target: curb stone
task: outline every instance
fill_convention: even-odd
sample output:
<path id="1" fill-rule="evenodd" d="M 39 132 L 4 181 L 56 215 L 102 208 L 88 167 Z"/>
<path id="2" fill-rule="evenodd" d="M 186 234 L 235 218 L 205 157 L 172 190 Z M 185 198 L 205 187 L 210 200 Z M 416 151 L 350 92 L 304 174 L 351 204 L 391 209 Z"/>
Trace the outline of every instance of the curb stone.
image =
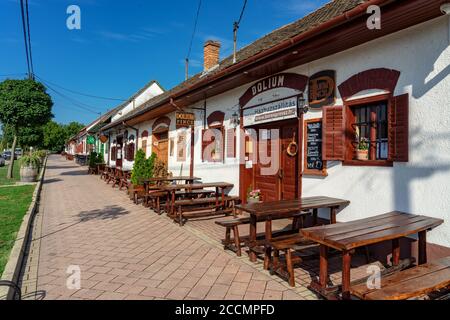
<path id="1" fill-rule="evenodd" d="M 9 258 L 2 275 L 1 280 L 9 281 L 17 284 L 18 283 L 27 243 L 30 237 L 30 229 L 34 217 L 37 211 L 40 194 L 44 178 L 48 156 L 45 159 L 37 184 L 32 197 L 32 201 L 23 219 L 17 235 L 15 243 L 10 253 Z M 2 287 L 0 289 L 0 300 L 12 300 L 14 296 L 14 289 L 10 287 Z"/>

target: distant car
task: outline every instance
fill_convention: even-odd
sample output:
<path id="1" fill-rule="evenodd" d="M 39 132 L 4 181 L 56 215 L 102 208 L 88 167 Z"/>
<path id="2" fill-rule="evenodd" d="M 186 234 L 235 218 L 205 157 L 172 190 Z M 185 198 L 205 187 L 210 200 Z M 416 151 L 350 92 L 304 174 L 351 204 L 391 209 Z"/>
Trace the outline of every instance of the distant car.
<path id="1" fill-rule="evenodd" d="M 3 158 L 6 160 L 11 160 L 11 152 L 9 151 L 4 151 L 2 155 L 2 159 Z"/>
<path id="2" fill-rule="evenodd" d="M 16 148 L 15 153 L 15 158 L 19 157 L 17 156 L 22 156 L 23 152 L 22 149 L 18 148 Z"/>
<path id="3" fill-rule="evenodd" d="M 6 160 L 11 160 L 11 153 L 12 155 L 11 151 L 7 150 L 8 151 L 3 152 L 2 157 Z M 15 160 L 16 158 L 17 160 L 18 156 L 15 152 L 14 157 Z"/>
<path id="4" fill-rule="evenodd" d="M 5 164 L 5 160 L 1 155 L 0 157 L 0 167 L 4 166 Z"/>

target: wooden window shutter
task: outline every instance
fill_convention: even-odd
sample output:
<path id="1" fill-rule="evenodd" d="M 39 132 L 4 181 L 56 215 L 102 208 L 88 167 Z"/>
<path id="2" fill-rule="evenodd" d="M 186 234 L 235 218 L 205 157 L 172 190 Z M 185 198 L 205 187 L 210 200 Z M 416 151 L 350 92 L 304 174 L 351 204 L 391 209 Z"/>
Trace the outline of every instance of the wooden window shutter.
<path id="1" fill-rule="evenodd" d="M 322 137 L 323 160 L 344 160 L 345 154 L 345 150 L 344 146 L 345 140 L 344 109 L 343 106 L 336 106 L 334 107 L 324 107 L 323 110 L 323 139 Z"/>
<path id="2" fill-rule="evenodd" d="M 388 139 L 389 143 L 388 148 L 388 160 L 399 162 L 408 162 L 409 158 L 409 94 L 405 94 L 391 98 L 388 110 Z"/>
<path id="3" fill-rule="evenodd" d="M 236 156 L 236 129 L 227 129 L 227 138 L 226 136 L 227 144 L 227 149 L 226 153 L 228 158 L 235 158 Z"/>

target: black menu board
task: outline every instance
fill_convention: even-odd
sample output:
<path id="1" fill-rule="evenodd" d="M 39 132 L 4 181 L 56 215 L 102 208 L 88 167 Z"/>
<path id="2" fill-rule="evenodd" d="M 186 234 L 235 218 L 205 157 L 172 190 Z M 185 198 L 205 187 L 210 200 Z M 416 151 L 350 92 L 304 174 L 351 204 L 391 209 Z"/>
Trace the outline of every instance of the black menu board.
<path id="1" fill-rule="evenodd" d="M 305 120 L 305 150 L 304 169 L 304 173 L 307 174 L 326 175 L 326 162 L 322 160 L 322 122 L 319 118 L 319 120 Z"/>

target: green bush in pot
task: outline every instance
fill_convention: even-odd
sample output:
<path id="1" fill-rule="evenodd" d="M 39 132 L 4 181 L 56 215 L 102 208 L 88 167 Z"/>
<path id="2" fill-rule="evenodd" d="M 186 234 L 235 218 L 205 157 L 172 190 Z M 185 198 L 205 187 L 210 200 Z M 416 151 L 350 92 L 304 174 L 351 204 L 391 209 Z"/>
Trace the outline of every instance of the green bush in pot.
<path id="1" fill-rule="evenodd" d="M 40 158 L 35 155 L 26 155 L 20 158 L 20 173 L 21 181 L 24 182 L 36 182 L 41 162 Z"/>

